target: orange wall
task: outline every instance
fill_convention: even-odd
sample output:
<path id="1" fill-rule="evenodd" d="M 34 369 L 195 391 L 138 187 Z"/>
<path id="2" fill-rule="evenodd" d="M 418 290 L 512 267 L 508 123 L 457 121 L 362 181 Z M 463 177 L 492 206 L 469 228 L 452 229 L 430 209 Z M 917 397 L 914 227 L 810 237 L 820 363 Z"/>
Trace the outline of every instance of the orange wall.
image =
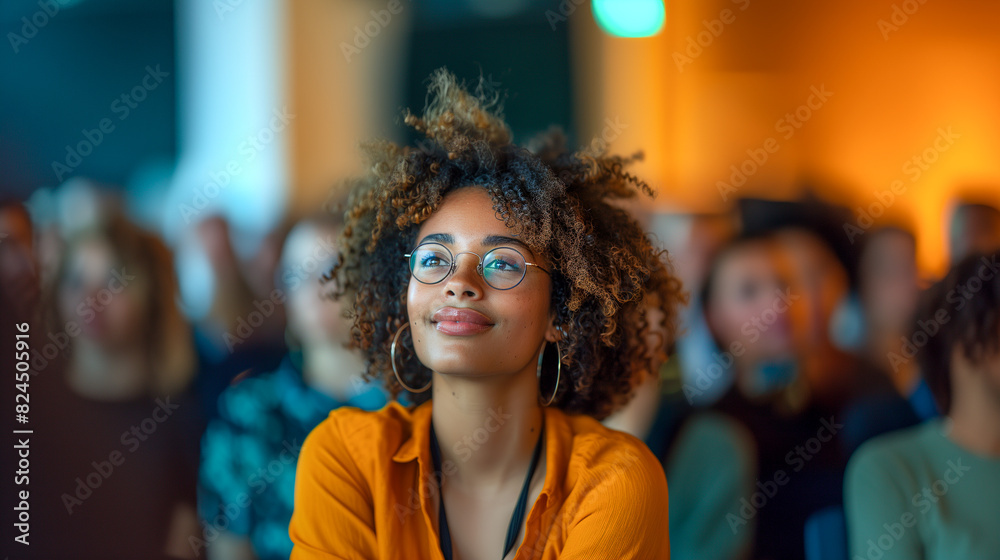
<path id="1" fill-rule="evenodd" d="M 361 141 L 376 137 L 392 137 L 400 110 L 405 72 L 405 41 L 410 24 L 412 4 L 404 0 L 389 0 L 377 3 L 354 1 L 296 0 L 285 5 L 288 12 L 288 66 L 287 85 L 291 111 L 301 117 L 292 121 L 289 154 L 293 188 L 290 194 L 290 209 L 295 216 L 317 211 L 340 181 L 361 171 L 362 159 L 358 146 Z M 373 34 L 367 38 L 358 36 L 358 28 L 371 30 Z M 372 10 L 380 11 L 384 25 L 374 20 Z M 395 13 L 385 14 L 389 6 L 394 6 Z"/>
<path id="2" fill-rule="evenodd" d="M 819 3 L 715 0 L 711 2 L 667 2 L 667 24 L 658 36 L 642 39 L 613 38 L 598 30 L 588 12 L 572 19 L 577 51 L 586 55 L 575 63 L 583 99 L 590 102 L 579 110 L 583 134 L 600 134 L 607 117 L 628 125 L 612 145 L 617 152 L 644 149 L 648 157 L 641 170 L 660 187 L 659 205 L 666 210 L 722 211 L 738 194 L 782 199 L 797 196 L 807 181 L 826 199 L 856 208 L 887 200 L 895 180 L 896 192 L 881 219 L 911 223 L 918 235 L 920 267 L 927 273 L 940 273 L 947 263 L 944 226 L 948 202 L 958 193 L 974 193 L 1000 206 L 1000 64 L 1000 36 L 995 29 L 1000 17 L 1000 3 L 988 1 L 886 0 Z M 768 138 L 773 152 L 735 193 L 720 196 L 719 181 L 729 182 L 732 165 L 741 166 L 752 149 L 760 160 Z M 811 90 L 824 87 L 833 94 L 822 104 L 816 96 L 800 128 L 789 129 L 782 118 L 810 100 Z M 959 136 L 926 153 L 934 162 L 919 170 L 911 160 L 933 146 L 941 128 Z M 880 31 L 879 19 L 893 25 L 894 5 L 913 11 L 904 23 L 897 13 L 898 30 Z M 702 31 L 700 51 L 688 45 Z M 724 12 L 730 23 L 714 23 Z M 706 19 L 717 35 L 706 29 Z"/>

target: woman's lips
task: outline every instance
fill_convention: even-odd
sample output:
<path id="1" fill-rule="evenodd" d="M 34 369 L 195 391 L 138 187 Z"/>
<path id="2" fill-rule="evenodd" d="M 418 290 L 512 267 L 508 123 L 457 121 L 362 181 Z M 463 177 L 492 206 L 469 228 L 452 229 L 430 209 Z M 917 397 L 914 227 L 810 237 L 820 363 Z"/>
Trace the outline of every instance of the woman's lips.
<path id="1" fill-rule="evenodd" d="M 494 323 L 489 317 L 477 311 L 467 308 L 444 307 L 433 314 L 431 321 L 437 331 L 447 335 L 456 336 L 468 336 L 483 332 L 491 328 Z"/>

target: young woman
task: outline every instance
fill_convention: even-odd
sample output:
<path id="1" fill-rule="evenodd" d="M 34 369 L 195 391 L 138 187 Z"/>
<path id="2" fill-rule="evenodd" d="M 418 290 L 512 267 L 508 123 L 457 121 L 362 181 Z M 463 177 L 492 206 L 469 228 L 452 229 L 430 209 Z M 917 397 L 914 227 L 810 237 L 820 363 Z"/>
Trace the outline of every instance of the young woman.
<path id="1" fill-rule="evenodd" d="M 1000 252 L 969 255 L 954 266 L 947 276 L 922 295 L 905 349 L 891 358 L 904 362 L 916 357 L 918 367 L 946 417 L 931 419 L 918 426 L 882 436 L 865 443 L 851 459 L 846 473 L 844 497 L 851 557 L 892 559 L 965 560 L 1000 557 L 1000 535 L 996 513 L 1000 497 L 1000 264 Z"/>
<path id="2" fill-rule="evenodd" d="M 394 402 L 376 413 L 340 408 L 312 432 L 303 447 L 296 480 L 295 509 L 290 527 L 294 559 L 370 558 L 519 559 L 668 558 L 667 487 L 662 468 L 646 447 L 634 437 L 604 428 L 598 421 L 628 398 L 633 370 L 649 366 L 645 296 L 655 291 L 666 311 L 661 328 L 671 335 L 679 285 L 636 221 L 609 201 L 634 196 L 635 186 L 649 192 L 648 186 L 622 170 L 628 159 L 565 150 L 555 134 L 529 148 L 512 145 L 509 129 L 487 104 L 464 91 L 447 72 L 440 71 L 431 78 L 431 102 L 422 117 L 407 115 L 406 122 L 428 137 L 419 150 L 382 143 L 369 144 L 370 173 L 355 184 L 342 240 L 342 261 L 329 275 L 336 293 L 354 298 L 354 342 L 365 354 L 368 376 L 384 378 L 394 395 L 408 389 L 412 409 Z"/>
<path id="3" fill-rule="evenodd" d="M 277 282 L 284 301 L 287 319 L 286 336 L 292 349 L 275 370 L 243 378 L 226 389 L 219 399 L 219 416 L 210 422 L 203 438 L 199 479 L 199 514 L 206 528 L 204 540 L 200 544 L 209 560 L 288 560 L 292 546 L 287 530 L 292 513 L 296 455 L 307 434 L 336 408 L 348 405 L 371 411 L 386 405 L 385 393 L 378 387 L 361 382 L 358 376 L 364 367 L 358 352 L 345 346 L 350 338 L 350 323 L 343 318 L 339 303 L 323 301 L 318 281 L 335 256 L 330 246 L 342 228 L 330 215 L 302 220 L 289 232 L 281 254 Z"/>
<path id="4" fill-rule="evenodd" d="M 51 321 L 47 327 L 53 343 L 36 354 L 48 362 L 36 361 L 31 391 L 40 403 L 33 442 L 40 454 L 31 479 L 38 491 L 40 539 L 32 542 L 37 557 L 54 558 L 195 558 L 188 540 L 200 535 L 195 506 L 198 419 L 196 407 L 185 393 L 195 368 L 189 330 L 174 302 L 177 294 L 172 257 L 166 245 L 113 211 L 106 221 L 74 234 L 66 249 L 46 300 Z"/>

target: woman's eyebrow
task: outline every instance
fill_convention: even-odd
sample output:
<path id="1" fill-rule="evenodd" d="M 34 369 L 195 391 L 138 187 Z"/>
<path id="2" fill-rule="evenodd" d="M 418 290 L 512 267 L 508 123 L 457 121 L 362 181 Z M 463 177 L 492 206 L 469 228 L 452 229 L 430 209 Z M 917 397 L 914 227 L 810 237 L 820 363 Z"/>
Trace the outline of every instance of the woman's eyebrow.
<path id="1" fill-rule="evenodd" d="M 482 241 L 482 245 L 488 247 L 509 246 L 514 245 L 525 249 L 531 253 L 530 247 L 522 241 L 514 237 L 494 234 L 486 236 Z M 454 241 L 453 235 L 445 233 L 433 233 L 422 238 L 418 245 L 431 242 L 453 245 Z"/>
<path id="2" fill-rule="evenodd" d="M 499 235 L 490 235 L 484 238 L 483 243 L 484 246 L 492 247 L 516 245 L 526 250 L 531 253 L 530 247 L 522 241 L 514 237 Z"/>
<path id="3" fill-rule="evenodd" d="M 430 234 L 424 237 L 418 244 L 419 245 L 430 242 L 435 242 L 445 244 L 454 244 L 454 239 L 451 234 L 439 233 L 433 233 L 435 234 Z"/>

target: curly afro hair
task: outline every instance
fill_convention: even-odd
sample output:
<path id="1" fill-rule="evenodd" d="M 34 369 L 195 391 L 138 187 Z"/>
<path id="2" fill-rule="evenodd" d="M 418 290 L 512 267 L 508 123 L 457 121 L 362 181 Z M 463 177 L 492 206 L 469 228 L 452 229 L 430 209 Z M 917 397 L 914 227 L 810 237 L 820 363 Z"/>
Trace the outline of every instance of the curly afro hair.
<path id="1" fill-rule="evenodd" d="M 350 192 L 344 213 L 345 227 L 339 240 L 341 259 L 324 278 L 330 296 L 353 298 L 353 344 L 365 354 L 367 379 L 381 378 L 394 397 L 403 391 L 391 371 L 390 348 L 397 329 L 408 321 L 406 303 L 409 270 L 402 256 L 413 249 L 420 224 L 435 212 L 448 192 L 467 186 L 482 186 L 492 199 L 496 215 L 537 254 L 545 254 L 552 269 L 551 311 L 561 334 L 562 378 L 552 405 L 568 412 L 603 418 L 629 399 L 637 371 L 655 371 L 652 361 L 673 341 L 677 303 L 685 299 L 678 279 L 673 275 L 665 252 L 655 248 L 638 222 L 614 202 L 653 192 L 646 183 L 623 170 L 642 154 L 626 158 L 587 151 L 568 152 L 564 137 L 554 129 L 524 146 L 517 146 L 497 107 L 497 99 L 471 95 L 443 68 L 430 77 L 428 104 L 422 116 L 406 113 L 405 122 L 427 138 L 414 147 L 403 147 L 381 140 L 362 145 L 370 167 L 365 175 L 347 182 Z M 397 362 L 400 375 L 409 386 L 425 386 L 431 374 L 418 360 Z M 646 309 L 658 305 L 665 313 L 660 325 L 647 324 Z M 415 356 L 409 336 L 401 336 L 401 350 Z M 413 403 L 428 400 L 429 393 L 410 395 Z M 648 346 L 659 335 L 661 347 Z"/>

